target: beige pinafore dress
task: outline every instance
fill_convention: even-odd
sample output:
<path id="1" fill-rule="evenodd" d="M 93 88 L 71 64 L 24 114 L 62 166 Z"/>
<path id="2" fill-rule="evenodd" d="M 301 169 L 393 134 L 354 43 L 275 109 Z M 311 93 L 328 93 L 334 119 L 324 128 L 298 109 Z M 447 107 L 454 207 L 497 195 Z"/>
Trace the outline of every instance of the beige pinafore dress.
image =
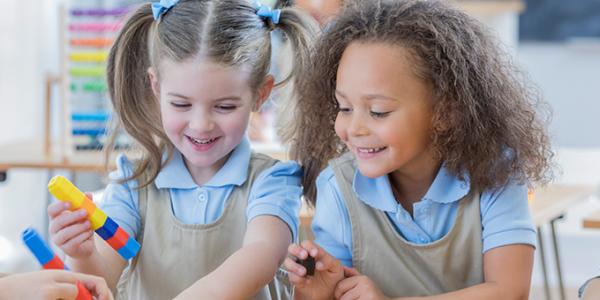
<path id="1" fill-rule="evenodd" d="M 277 161 L 265 155 L 252 153 L 250 160 L 247 179 L 244 184 L 234 189 L 226 203 L 223 213 L 213 224 L 183 224 L 174 216 L 168 189 L 157 189 L 153 183 L 139 191 L 139 206 L 141 218 L 140 242 L 142 246 L 139 253 L 125 270 L 118 284 L 118 300 L 155 299 L 159 300 L 172 299 L 199 279 L 213 271 L 232 254 L 241 248 L 247 224 L 246 215 L 247 200 L 254 180 L 262 171 L 274 165 Z M 278 300 L 289 299 L 291 289 L 284 272 L 278 272 L 274 280 L 251 299 L 262 300 Z M 245 272 L 241 271 L 239 276 L 244 276 Z M 201 294 L 197 299 L 203 299 Z M 232 289 L 237 288 L 233 284 Z"/>
<path id="2" fill-rule="evenodd" d="M 465 288 L 483 282 L 482 234 L 479 193 L 472 191 L 460 200 L 459 208 L 453 228 L 441 239 L 429 244 L 417 244 L 409 242 L 399 234 L 385 212 L 372 207 L 360 200 L 351 187 L 356 169 L 355 158 L 350 154 L 346 154 L 330 162 L 348 210 L 352 231 L 352 258 L 353 266 L 373 280 L 387 297 L 434 295 Z"/>

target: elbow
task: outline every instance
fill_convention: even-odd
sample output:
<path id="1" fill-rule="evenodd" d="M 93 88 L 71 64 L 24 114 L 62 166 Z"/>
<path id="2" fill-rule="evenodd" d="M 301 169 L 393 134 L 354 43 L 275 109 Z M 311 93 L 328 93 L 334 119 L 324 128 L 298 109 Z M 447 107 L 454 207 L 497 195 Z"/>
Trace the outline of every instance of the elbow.
<path id="1" fill-rule="evenodd" d="M 516 286 L 513 284 L 501 284 L 489 282 L 485 284 L 488 284 L 492 289 L 488 291 L 491 292 L 490 299 L 507 300 L 529 300 L 530 286 Z"/>
<path id="2" fill-rule="evenodd" d="M 529 298 L 529 290 L 528 288 L 526 289 L 513 289 L 512 291 L 509 289 L 502 289 L 504 290 L 498 294 L 502 295 L 499 299 L 523 300 L 528 300 Z"/>

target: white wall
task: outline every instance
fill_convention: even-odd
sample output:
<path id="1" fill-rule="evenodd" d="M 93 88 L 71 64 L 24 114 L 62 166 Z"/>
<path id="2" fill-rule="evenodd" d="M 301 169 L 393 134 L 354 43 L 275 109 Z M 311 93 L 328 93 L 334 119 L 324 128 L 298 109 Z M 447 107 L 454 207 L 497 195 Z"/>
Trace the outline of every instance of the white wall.
<path id="1" fill-rule="evenodd" d="M 43 110 L 44 74 L 58 69 L 58 49 L 57 0 L 2 0 L 3 15 L 0 19 L 0 36 L 2 43 L 0 50 L 0 146 L 20 139 L 36 140 L 41 144 Z M 5 243 L 6 239 L 18 242 L 20 231 L 27 226 L 42 227 L 45 208 L 44 203 L 46 194 L 44 190 L 46 176 L 45 172 L 26 170 L 10 171 L 8 181 L 0 184 L 0 220 L 3 225 L 0 229 L 0 273 L 37 267 L 35 261 L 19 243 L 11 245 Z M 23 259 L 2 260 L 10 255 L 15 255 Z"/>
<path id="2" fill-rule="evenodd" d="M 553 136 L 554 144 L 560 147 L 583 148 L 600 148 L 600 43 L 595 44 L 548 44 L 522 43 L 519 47 L 517 58 L 543 91 L 545 99 L 550 103 L 554 111 L 552 124 L 550 129 Z"/>
<path id="3" fill-rule="evenodd" d="M 44 74 L 58 65 L 56 60 L 58 44 L 56 18 L 57 7 L 56 0 L 21 1 L 17 0 L 3 0 L 2 5 L 4 13 L 0 21 L 0 33 L 3 45 L 0 49 L 0 106 L 0 143 L 22 138 L 32 139 L 39 136 L 42 131 L 42 115 Z"/>

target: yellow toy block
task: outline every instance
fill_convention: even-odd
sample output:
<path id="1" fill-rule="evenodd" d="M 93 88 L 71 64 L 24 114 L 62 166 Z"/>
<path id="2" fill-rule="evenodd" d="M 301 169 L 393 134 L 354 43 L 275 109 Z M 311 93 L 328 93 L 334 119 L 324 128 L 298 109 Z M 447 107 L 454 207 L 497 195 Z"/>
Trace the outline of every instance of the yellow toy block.
<path id="1" fill-rule="evenodd" d="M 67 202 L 71 203 L 71 210 L 75 210 L 81 207 L 85 199 L 88 199 L 86 195 L 74 186 L 70 181 L 65 178 L 61 176 L 54 176 L 48 184 L 48 189 L 51 194 L 60 201 Z"/>
<path id="2" fill-rule="evenodd" d="M 104 226 L 105 223 L 108 217 L 101 209 L 97 208 L 96 209 L 93 214 L 88 217 L 89 220 L 91 224 L 91 226 L 94 231 L 103 226 Z"/>
<path id="3" fill-rule="evenodd" d="M 108 216 L 99 208 L 95 205 L 91 199 L 90 199 L 67 179 L 61 176 L 56 176 L 48 183 L 48 189 L 59 201 L 70 202 L 72 206 L 71 210 L 82 208 L 88 212 L 88 220 L 90 221 L 92 229 L 96 230 L 104 225 Z"/>

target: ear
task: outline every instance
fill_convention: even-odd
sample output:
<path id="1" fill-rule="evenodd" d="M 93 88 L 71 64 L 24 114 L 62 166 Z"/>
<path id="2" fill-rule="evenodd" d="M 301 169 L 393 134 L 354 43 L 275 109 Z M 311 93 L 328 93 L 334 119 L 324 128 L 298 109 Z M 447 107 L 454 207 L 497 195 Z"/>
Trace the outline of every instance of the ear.
<path id="1" fill-rule="evenodd" d="M 255 112 L 259 110 L 264 103 L 269 97 L 271 93 L 274 86 L 274 77 L 271 75 L 267 75 L 258 90 L 256 102 L 255 103 L 252 110 L 253 111 Z"/>
<path id="2" fill-rule="evenodd" d="M 160 86 L 158 81 L 158 77 L 156 71 L 153 67 L 149 67 L 147 71 L 151 85 L 151 87 L 155 97 L 158 99 L 160 99 Z"/>

